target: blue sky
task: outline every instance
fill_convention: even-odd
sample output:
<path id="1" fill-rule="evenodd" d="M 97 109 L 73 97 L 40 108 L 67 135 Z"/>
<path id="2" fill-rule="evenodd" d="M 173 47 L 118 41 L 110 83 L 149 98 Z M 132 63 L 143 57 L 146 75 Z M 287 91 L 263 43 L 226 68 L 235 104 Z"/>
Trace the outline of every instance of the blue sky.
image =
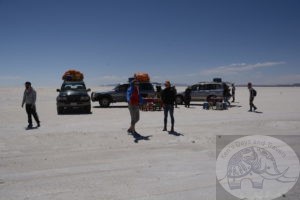
<path id="1" fill-rule="evenodd" d="M 62 83 L 61 76 L 67 69 L 76 69 L 82 71 L 85 75 L 85 81 L 92 86 L 111 83 L 123 82 L 135 72 L 144 71 L 149 73 L 153 81 L 161 82 L 167 79 L 172 82 L 189 84 L 200 81 L 210 80 L 214 77 L 221 77 L 225 80 L 237 83 L 246 83 L 250 81 L 257 84 L 295 83 L 300 81 L 300 1 L 293 0 L 152 0 L 22 0 L 0 0 L 0 86 L 22 86 L 25 80 L 31 80 L 35 86 L 58 86 Z"/>

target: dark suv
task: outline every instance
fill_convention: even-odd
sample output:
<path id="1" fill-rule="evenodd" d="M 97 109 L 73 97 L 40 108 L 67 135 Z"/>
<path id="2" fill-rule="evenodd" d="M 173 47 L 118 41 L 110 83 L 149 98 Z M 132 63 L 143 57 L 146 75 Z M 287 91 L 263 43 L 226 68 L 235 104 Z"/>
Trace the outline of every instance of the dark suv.
<path id="1" fill-rule="evenodd" d="M 89 113 L 91 112 L 91 101 L 90 97 L 87 93 L 91 90 L 90 89 L 86 89 L 85 83 L 82 81 L 64 81 L 61 87 L 61 89 L 57 89 L 57 92 L 59 92 L 59 95 L 58 95 L 56 100 L 57 104 L 57 112 L 58 114 L 62 114 L 65 110 L 70 109 L 82 109 L 84 112 Z"/>
<path id="2" fill-rule="evenodd" d="M 124 83 L 126 84 L 120 84 L 116 86 L 113 90 L 105 92 L 92 92 L 91 97 L 91 98 L 93 102 L 98 101 L 101 107 L 109 107 L 111 103 L 120 102 L 127 102 L 126 96 L 127 94 L 127 90 L 129 86 L 129 83 Z M 156 94 L 153 86 L 152 83 L 147 82 L 145 83 L 140 83 L 139 86 L 139 90 L 143 98 L 144 97 L 154 97 Z"/>
<path id="3" fill-rule="evenodd" d="M 191 88 L 191 101 L 211 101 L 208 99 L 212 98 L 217 97 L 223 98 L 223 93 L 224 89 L 223 86 L 224 82 L 200 82 L 189 87 Z M 185 92 L 181 92 L 183 93 L 178 93 L 176 96 L 176 103 L 178 104 L 182 104 L 184 100 L 185 94 Z M 230 83 L 224 83 L 228 85 Z"/>

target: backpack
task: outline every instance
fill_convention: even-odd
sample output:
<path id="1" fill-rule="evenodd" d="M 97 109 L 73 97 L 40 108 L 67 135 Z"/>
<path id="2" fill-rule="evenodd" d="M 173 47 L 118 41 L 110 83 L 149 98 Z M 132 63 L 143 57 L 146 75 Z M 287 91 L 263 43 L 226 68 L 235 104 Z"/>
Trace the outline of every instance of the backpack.
<path id="1" fill-rule="evenodd" d="M 254 88 L 252 91 L 252 93 L 254 97 L 257 96 L 257 92 Z"/>

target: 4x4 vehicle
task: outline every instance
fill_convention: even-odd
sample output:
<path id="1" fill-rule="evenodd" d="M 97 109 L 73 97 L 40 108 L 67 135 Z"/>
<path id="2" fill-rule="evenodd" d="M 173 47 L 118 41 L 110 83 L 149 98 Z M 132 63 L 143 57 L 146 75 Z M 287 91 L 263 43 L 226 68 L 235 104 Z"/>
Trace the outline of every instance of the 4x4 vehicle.
<path id="1" fill-rule="evenodd" d="M 124 83 L 126 84 L 120 84 L 116 86 L 113 90 L 105 92 L 92 92 L 91 97 L 91 98 L 93 102 L 98 101 L 101 107 L 109 107 L 111 103 L 122 102 L 127 102 L 126 96 L 127 94 L 127 90 L 130 85 L 129 83 Z M 139 90 L 143 98 L 144 97 L 154 97 L 156 94 L 152 83 L 148 82 L 143 82 L 139 84 Z"/>
<path id="2" fill-rule="evenodd" d="M 219 97 L 223 98 L 223 93 L 224 89 L 223 86 L 224 82 L 199 82 L 199 83 L 189 86 L 191 89 L 191 101 L 211 101 L 208 99 L 212 98 Z M 181 104 L 184 102 L 185 92 L 181 92 L 176 95 L 176 102 L 177 104 Z M 229 85 L 226 83 L 225 83 L 225 84 Z"/>
<path id="3" fill-rule="evenodd" d="M 57 104 L 57 112 L 58 114 L 62 114 L 65 110 L 70 109 L 81 109 L 87 113 L 91 113 L 91 101 L 90 97 L 87 93 L 91 90 L 90 89 L 86 89 L 85 83 L 82 81 L 64 81 L 61 87 L 61 89 L 57 89 L 57 92 L 59 92 L 59 95 L 58 95 L 56 100 Z"/>

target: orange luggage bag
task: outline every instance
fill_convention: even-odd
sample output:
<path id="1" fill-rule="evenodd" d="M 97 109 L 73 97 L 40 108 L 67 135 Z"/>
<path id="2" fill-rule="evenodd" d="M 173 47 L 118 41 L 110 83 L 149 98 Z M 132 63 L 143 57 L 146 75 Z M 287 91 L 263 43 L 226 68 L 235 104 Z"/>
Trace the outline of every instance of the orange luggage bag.
<path id="1" fill-rule="evenodd" d="M 140 82 L 150 82 L 150 78 L 148 74 L 149 73 L 135 73 L 135 78 Z"/>

